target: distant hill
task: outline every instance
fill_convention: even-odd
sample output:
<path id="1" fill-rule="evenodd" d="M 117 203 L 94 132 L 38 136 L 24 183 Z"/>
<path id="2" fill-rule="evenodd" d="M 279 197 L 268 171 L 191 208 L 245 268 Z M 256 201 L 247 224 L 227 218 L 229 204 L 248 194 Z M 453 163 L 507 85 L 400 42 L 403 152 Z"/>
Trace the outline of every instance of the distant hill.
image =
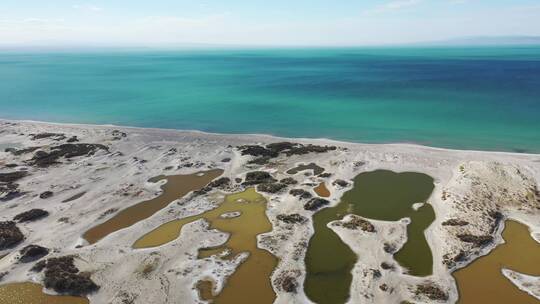
<path id="1" fill-rule="evenodd" d="M 446 40 L 418 43 L 421 45 L 433 45 L 450 46 L 454 45 L 459 46 L 467 45 L 472 46 L 485 46 L 508 45 L 540 45 L 540 36 L 479 36 L 477 37 L 465 37 Z"/>

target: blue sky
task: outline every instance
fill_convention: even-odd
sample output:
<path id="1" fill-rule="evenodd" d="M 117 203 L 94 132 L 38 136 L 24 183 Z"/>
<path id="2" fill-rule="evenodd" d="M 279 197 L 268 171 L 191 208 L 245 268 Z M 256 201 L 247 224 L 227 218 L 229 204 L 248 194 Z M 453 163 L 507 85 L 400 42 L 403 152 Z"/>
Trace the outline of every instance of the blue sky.
<path id="1" fill-rule="evenodd" d="M 540 1 L 536 0 L 337 0 L 275 0 L 271 1 L 253 0 L 188 1 L 156 0 L 150 1 L 130 0 L 108 0 L 82 1 L 60 0 L 0 0 L 0 45 L 76 45 L 149 46 L 189 44 L 196 43 L 226 45 L 313 45 L 320 46 L 394 44 L 440 40 L 472 36 L 506 36 L 517 35 L 540 36 Z"/>

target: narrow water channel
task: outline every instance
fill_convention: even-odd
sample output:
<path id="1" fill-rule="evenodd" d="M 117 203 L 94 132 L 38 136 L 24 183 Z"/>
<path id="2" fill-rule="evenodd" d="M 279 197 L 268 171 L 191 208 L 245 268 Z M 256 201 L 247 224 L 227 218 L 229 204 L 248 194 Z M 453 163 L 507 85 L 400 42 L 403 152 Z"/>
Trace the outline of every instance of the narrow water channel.
<path id="1" fill-rule="evenodd" d="M 185 175 L 161 176 L 154 177 L 148 181 L 153 182 L 158 182 L 166 178 L 167 182 L 161 187 L 163 191 L 161 195 L 152 199 L 144 201 L 124 209 L 107 221 L 92 228 L 83 234 L 83 238 L 91 244 L 94 244 L 106 236 L 114 232 L 132 225 L 151 216 L 160 210 L 168 206 L 171 202 L 184 196 L 189 192 L 201 189 L 214 179 L 220 176 L 224 172 L 220 168 L 208 171 Z"/>
<path id="2" fill-rule="evenodd" d="M 463 304 L 474 304 L 479 303 L 502 304 L 514 303 L 525 304 L 538 304 L 540 301 L 517 287 L 501 273 L 501 269 L 505 268 L 526 274 L 536 276 L 540 276 L 540 243 L 536 242 L 531 236 L 527 226 L 514 221 L 507 221 L 503 232 L 503 236 L 505 243 L 500 245 L 487 255 L 479 258 L 466 267 L 459 270 L 453 274 L 457 282 L 459 293 L 459 298 L 458 303 Z"/>
<path id="3" fill-rule="evenodd" d="M 349 291 L 352 280 L 351 270 L 359 257 L 326 225 L 330 222 L 341 219 L 348 214 L 354 214 L 372 219 L 394 221 L 407 217 L 412 221 L 407 230 L 409 240 L 401 250 L 394 256 L 401 265 L 409 269 L 410 274 L 421 276 L 430 275 L 432 271 L 432 254 L 424 235 L 424 231 L 436 217 L 430 205 L 426 204 L 416 211 L 411 206 L 416 203 L 425 202 L 431 194 L 434 188 L 433 179 L 428 175 L 413 172 L 397 173 L 385 170 L 378 170 L 359 174 L 354 180 L 354 187 L 344 194 L 338 206 L 323 209 L 315 214 L 313 218 L 315 232 L 309 243 L 305 259 L 307 274 L 304 287 L 307 296 L 316 303 L 325 303 L 332 304 L 345 303 L 349 297 Z"/>
<path id="4" fill-rule="evenodd" d="M 89 304 L 89 302 L 86 298 L 69 296 L 48 295 L 43 292 L 43 287 L 39 284 L 27 282 L 21 283 L 13 283 L 2 285 L 0 285 L 0 304 Z"/>
<path id="5" fill-rule="evenodd" d="M 199 250 L 199 258 L 203 258 L 226 251 L 230 252 L 226 258 L 231 258 L 242 252 L 249 252 L 249 256 L 236 270 L 227 281 L 225 286 L 221 292 L 213 297 L 213 303 L 273 303 L 276 297 L 270 282 L 270 277 L 278 262 L 277 258 L 265 250 L 257 247 L 257 235 L 271 231 L 272 226 L 266 215 L 266 201 L 264 197 L 256 192 L 254 188 L 250 188 L 242 192 L 228 195 L 219 207 L 201 214 L 165 223 L 137 240 L 133 246 L 135 248 L 146 248 L 159 246 L 169 242 L 179 237 L 183 226 L 200 219 L 204 219 L 210 223 L 210 228 L 230 233 L 227 242 L 220 246 L 213 248 L 207 248 Z M 201 289 L 201 296 L 209 298 L 208 288 L 212 284 L 203 282 L 198 284 Z M 240 212 L 240 216 L 229 218 L 221 216 L 233 212 Z"/>

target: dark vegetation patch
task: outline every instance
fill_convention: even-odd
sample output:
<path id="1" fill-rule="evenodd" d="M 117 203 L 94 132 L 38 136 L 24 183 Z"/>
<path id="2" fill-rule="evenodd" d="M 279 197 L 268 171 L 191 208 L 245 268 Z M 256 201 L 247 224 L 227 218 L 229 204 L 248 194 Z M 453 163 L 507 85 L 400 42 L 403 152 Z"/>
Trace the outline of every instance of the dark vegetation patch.
<path id="1" fill-rule="evenodd" d="M 277 219 L 285 223 L 292 224 L 302 224 L 306 222 L 307 220 L 307 218 L 299 214 L 293 213 L 295 214 L 291 214 L 285 215 L 287 214 L 281 214 L 277 215 Z"/>
<path id="2" fill-rule="evenodd" d="M 464 226 L 469 224 L 469 222 L 463 220 L 455 219 L 450 219 L 442 223 L 443 226 Z"/>
<path id="3" fill-rule="evenodd" d="M 11 221 L 4 221 L 0 223 L 0 251 L 14 246 L 21 242 L 24 238 L 24 236 L 20 230 L 17 226 L 15 222 Z"/>
<path id="4" fill-rule="evenodd" d="M 386 242 L 383 245 L 383 250 L 388 253 L 390 253 L 392 254 L 396 252 L 397 248 L 395 244 Z"/>
<path id="5" fill-rule="evenodd" d="M 42 209 L 32 209 L 21 213 L 17 215 L 12 219 L 15 221 L 22 222 L 26 222 L 35 221 L 45 217 L 49 215 L 49 212 Z"/>
<path id="6" fill-rule="evenodd" d="M 469 234 L 460 234 L 456 236 L 463 242 L 470 243 L 471 243 L 478 247 L 483 247 L 492 243 L 494 238 L 490 235 L 482 235 L 478 236 Z"/>
<path id="7" fill-rule="evenodd" d="M 364 231 L 369 232 L 375 232 L 375 227 L 368 221 L 361 218 L 357 216 L 352 216 L 352 217 L 349 221 L 341 223 L 340 225 L 345 228 L 354 230 L 359 228 Z"/>
<path id="8" fill-rule="evenodd" d="M 301 199 L 307 199 L 312 198 L 312 194 L 309 192 L 305 190 L 301 189 L 291 189 L 289 192 L 289 194 L 294 195 L 292 196 L 298 197 Z"/>
<path id="9" fill-rule="evenodd" d="M 127 133 L 117 130 L 113 130 L 112 132 L 113 140 L 121 140 L 123 138 L 127 137 Z"/>
<path id="10" fill-rule="evenodd" d="M 49 249 L 46 248 L 38 245 L 32 245 L 34 244 L 26 246 L 20 250 L 19 255 L 20 253 L 19 261 L 23 263 L 26 263 L 35 261 L 45 256 L 49 253 Z"/>
<path id="11" fill-rule="evenodd" d="M 38 272 L 44 271 L 44 284 L 46 288 L 50 288 L 59 293 L 72 295 L 75 296 L 82 296 L 98 290 L 99 286 L 92 281 L 89 274 L 81 272 L 79 270 L 74 263 L 74 256 L 66 256 L 62 257 L 50 258 L 39 262 L 35 264 L 32 270 Z"/>
<path id="12" fill-rule="evenodd" d="M 326 173 L 322 173 L 318 175 L 318 177 L 323 178 L 328 178 L 332 176 L 332 173 L 328 173 L 328 172 Z"/>
<path id="13" fill-rule="evenodd" d="M 390 263 L 386 262 L 382 262 L 380 266 L 381 266 L 382 269 L 387 270 L 393 270 L 396 268 Z"/>
<path id="14" fill-rule="evenodd" d="M 430 300 L 439 301 L 447 301 L 448 299 L 448 294 L 445 292 L 438 286 L 433 283 L 427 283 L 423 284 L 416 285 L 416 289 L 415 294 L 418 295 L 423 295 L 430 299 Z"/>
<path id="15" fill-rule="evenodd" d="M 41 199 L 45 199 L 49 198 L 53 196 L 53 192 L 51 191 L 46 191 L 42 192 L 39 196 Z"/>
<path id="16" fill-rule="evenodd" d="M 278 183 L 265 183 L 257 185 L 257 191 L 267 193 L 277 193 L 286 188 L 287 186 L 286 184 L 280 183 L 276 182 Z"/>
<path id="17" fill-rule="evenodd" d="M 28 175 L 28 172 L 26 171 L 13 171 L 15 172 L 1 173 L 0 174 L 0 183 L 12 183 Z"/>
<path id="18" fill-rule="evenodd" d="M 35 140 L 48 138 L 58 141 L 63 140 L 66 138 L 65 134 L 61 133 L 55 133 L 43 132 L 45 133 L 31 134 L 30 133 L 31 140 Z"/>
<path id="19" fill-rule="evenodd" d="M 275 143 L 272 143 L 265 146 L 259 145 L 248 145 L 238 146 L 237 148 L 241 153 L 241 155 L 247 155 L 257 157 L 257 159 L 250 161 L 250 163 L 259 164 L 266 164 L 270 159 L 278 157 L 282 153 L 287 156 L 298 155 L 302 155 L 310 153 L 324 153 L 330 151 L 337 150 L 336 146 L 305 145 L 297 143 L 285 142 L 279 142 Z"/>
<path id="20" fill-rule="evenodd" d="M 37 147 L 31 147 L 20 149 L 11 148 L 7 148 L 6 147 L 5 152 L 8 152 L 15 156 L 19 156 L 24 154 L 33 152 L 41 148 L 39 147 L 35 146 Z"/>
<path id="21" fill-rule="evenodd" d="M 330 203 L 328 200 L 320 198 L 313 198 L 310 200 L 305 204 L 304 205 L 304 209 L 307 210 L 313 211 L 317 210 L 322 207 L 329 204 Z"/>
<path id="22" fill-rule="evenodd" d="M 338 179 L 336 180 L 331 184 L 336 185 L 337 185 L 341 187 L 346 187 L 350 184 L 346 181 L 341 179 Z"/>
<path id="23" fill-rule="evenodd" d="M 282 281 L 281 283 L 281 287 L 283 291 L 290 293 L 296 293 L 298 286 L 298 284 L 295 278 L 290 276 L 286 276 Z"/>
<path id="24" fill-rule="evenodd" d="M 15 183 L 0 183 L 0 201 L 5 202 L 21 196 L 25 194 L 18 189 L 19 185 Z"/>
<path id="25" fill-rule="evenodd" d="M 288 178 L 284 178 L 280 180 L 280 183 L 287 185 L 294 185 L 298 184 L 298 181 L 291 177 L 286 177 Z"/>
<path id="26" fill-rule="evenodd" d="M 73 144 L 69 144 L 62 144 L 51 148 L 49 152 L 46 152 L 42 150 L 37 151 L 34 155 L 32 159 L 29 160 L 29 164 L 34 165 L 40 167 L 47 167 L 51 165 L 59 163 L 59 158 L 71 158 L 81 156 L 87 156 L 92 155 L 99 150 L 109 151 L 107 146 L 99 144 L 89 144 L 81 143 Z"/>
<path id="27" fill-rule="evenodd" d="M 221 189 L 225 189 L 229 186 L 231 185 L 231 179 L 227 177 L 221 177 L 211 182 L 206 186 L 199 190 L 195 191 L 194 192 L 195 195 L 203 195 L 208 193 L 214 189 L 216 188 Z"/>
<path id="28" fill-rule="evenodd" d="M 489 211 L 488 214 L 493 220 L 493 222 L 490 229 L 490 234 L 493 234 L 498 228 L 500 224 L 503 220 L 504 219 L 504 215 L 501 212 L 497 211 Z"/>
<path id="29" fill-rule="evenodd" d="M 247 186 L 260 184 L 265 183 L 272 183 L 276 181 L 268 172 L 260 171 L 255 171 L 251 172 L 247 172 L 245 180 L 242 184 L 242 185 Z"/>
<path id="30" fill-rule="evenodd" d="M 78 140 L 77 136 L 73 136 L 68 139 L 67 140 L 68 143 L 79 142 L 79 138 Z"/>

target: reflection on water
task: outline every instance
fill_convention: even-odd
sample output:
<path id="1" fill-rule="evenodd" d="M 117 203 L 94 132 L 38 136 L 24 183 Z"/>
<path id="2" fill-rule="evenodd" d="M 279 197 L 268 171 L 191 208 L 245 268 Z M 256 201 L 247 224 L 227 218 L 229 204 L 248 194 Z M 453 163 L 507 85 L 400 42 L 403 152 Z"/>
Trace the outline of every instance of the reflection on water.
<path id="1" fill-rule="evenodd" d="M 458 303 L 463 304 L 474 304 L 479 303 L 502 304 L 514 303 L 525 304 L 538 304 L 540 301 L 521 290 L 511 283 L 501 272 L 502 268 L 506 268 L 523 273 L 536 276 L 540 276 L 540 244 L 532 238 L 528 229 L 525 225 L 519 223 L 514 221 L 507 221 L 503 232 L 503 236 L 505 243 L 500 245 L 487 255 L 479 258 L 466 267 L 455 272 L 454 276 L 457 282 L 460 298 Z"/>

